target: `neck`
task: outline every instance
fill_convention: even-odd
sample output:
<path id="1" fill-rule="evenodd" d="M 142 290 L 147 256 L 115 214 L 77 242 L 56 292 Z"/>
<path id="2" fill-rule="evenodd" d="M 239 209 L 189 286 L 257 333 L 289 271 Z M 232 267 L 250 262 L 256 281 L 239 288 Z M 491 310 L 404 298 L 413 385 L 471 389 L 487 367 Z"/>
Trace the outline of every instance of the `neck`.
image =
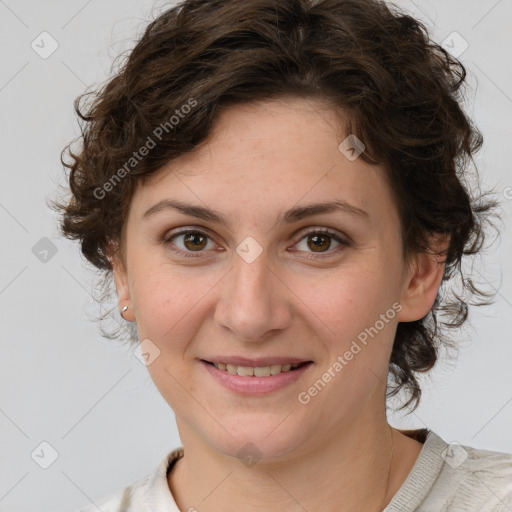
<path id="1" fill-rule="evenodd" d="M 180 510 L 194 510 L 205 512 L 222 510 L 227 512 L 243 510 L 249 512 L 265 510 L 271 512 L 285 510 L 295 511 L 312 510 L 326 512 L 382 511 L 403 483 L 421 450 L 422 444 L 404 436 L 389 426 L 385 416 L 378 422 L 373 418 L 358 417 L 359 423 L 328 435 L 329 442 L 322 438 L 322 444 L 314 445 L 297 455 L 277 462 L 262 459 L 252 466 L 245 466 L 239 459 L 223 454 L 206 444 L 191 431 L 181 426 L 180 431 L 184 449 L 184 456 L 169 475 L 169 487 Z"/>

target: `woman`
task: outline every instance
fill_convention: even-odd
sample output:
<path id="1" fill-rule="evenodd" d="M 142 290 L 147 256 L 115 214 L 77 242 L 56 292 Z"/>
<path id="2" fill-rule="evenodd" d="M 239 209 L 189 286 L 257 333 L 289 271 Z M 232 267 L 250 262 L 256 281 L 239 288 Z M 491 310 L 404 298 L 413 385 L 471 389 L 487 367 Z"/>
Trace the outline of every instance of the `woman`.
<path id="1" fill-rule="evenodd" d="M 458 277 L 468 292 L 485 297 L 461 272 L 462 256 L 479 253 L 484 240 L 484 222 L 496 204 L 464 187 L 469 162 L 483 141 L 457 100 L 465 78 L 465 67 L 429 39 L 425 26 L 398 9 L 374 0 L 189 0 L 166 11 L 151 23 L 117 74 L 94 97 L 88 109 L 75 105 L 84 122 L 82 147 L 66 165 L 70 170 L 71 202 L 60 205 L 63 235 L 80 240 L 83 255 L 115 282 L 120 313 L 132 328 L 134 342 L 155 384 L 176 415 L 182 446 L 164 457 L 156 472 L 83 510 L 124 511 L 383 511 L 492 511 L 512 509 L 512 455 L 448 444 L 430 429 L 403 431 L 390 427 L 386 415 L 386 399 L 405 392 L 405 406 L 417 407 L 421 392 L 416 376 L 433 368 L 441 346 L 451 346 L 445 329 L 463 324 L 469 304 L 455 295 L 439 293 L 445 283 Z"/>

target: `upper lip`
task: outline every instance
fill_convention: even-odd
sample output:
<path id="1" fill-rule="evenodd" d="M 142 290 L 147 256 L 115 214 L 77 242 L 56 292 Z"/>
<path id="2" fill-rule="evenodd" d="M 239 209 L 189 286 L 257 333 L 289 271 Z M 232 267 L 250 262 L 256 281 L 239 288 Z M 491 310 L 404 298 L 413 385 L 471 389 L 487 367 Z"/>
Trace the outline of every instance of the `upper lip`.
<path id="1" fill-rule="evenodd" d="M 233 356 L 221 356 L 202 359 L 205 361 L 218 364 L 219 363 L 223 363 L 246 367 L 262 367 L 274 365 L 297 364 L 311 361 L 307 359 L 287 356 L 272 356 L 256 358 L 249 358 Z"/>

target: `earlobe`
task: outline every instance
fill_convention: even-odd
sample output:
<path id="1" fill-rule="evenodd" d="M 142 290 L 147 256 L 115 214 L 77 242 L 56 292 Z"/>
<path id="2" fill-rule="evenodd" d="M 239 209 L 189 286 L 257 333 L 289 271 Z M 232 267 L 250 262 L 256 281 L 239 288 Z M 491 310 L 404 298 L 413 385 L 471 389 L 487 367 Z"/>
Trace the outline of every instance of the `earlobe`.
<path id="1" fill-rule="evenodd" d="M 441 285 L 445 268 L 445 250 L 440 254 L 428 254 L 424 253 L 415 255 L 414 261 L 411 264 L 407 278 L 404 282 L 404 286 L 401 299 L 402 309 L 397 316 L 398 322 L 407 322 L 419 320 L 425 317 L 431 309 L 434 303 Z M 447 247 L 446 237 L 443 240 L 443 249 Z"/>

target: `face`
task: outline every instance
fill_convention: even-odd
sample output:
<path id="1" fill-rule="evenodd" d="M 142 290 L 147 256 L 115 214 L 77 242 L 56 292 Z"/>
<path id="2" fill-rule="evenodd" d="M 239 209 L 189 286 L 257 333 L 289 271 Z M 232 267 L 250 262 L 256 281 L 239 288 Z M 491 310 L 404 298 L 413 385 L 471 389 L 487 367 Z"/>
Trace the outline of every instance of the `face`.
<path id="1" fill-rule="evenodd" d="M 120 305 L 130 304 L 141 340 L 149 339 L 154 354 L 160 353 L 148 367 L 152 379 L 175 413 L 182 440 L 192 439 L 220 452 L 234 455 L 250 441 L 264 457 L 283 458 L 318 448 L 317 443 L 327 443 L 343 429 L 383 416 L 386 375 L 397 323 L 423 317 L 435 300 L 440 274 L 423 265 L 417 273 L 403 263 L 398 212 L 382 167 L 347 158 L 338 146 L 345 139 L 339 117 L 318 102 L 292 99 L 231 107 L 218 120 L 207 143 L 168 164 L 136 189 L 126 223 L 126 261 L 114 269 Z M 306 210 L 312 203 L 339 203 L 339 208 Z M 248 370 L 239 367 L 258 367 L 256 376 L 237 375 Z M 210 363 L 230 363 L 231 373 Z M 301 365 L 282 373 L 287 362 Z M 425 284 L 432 275 L 432 292 Z"/>

